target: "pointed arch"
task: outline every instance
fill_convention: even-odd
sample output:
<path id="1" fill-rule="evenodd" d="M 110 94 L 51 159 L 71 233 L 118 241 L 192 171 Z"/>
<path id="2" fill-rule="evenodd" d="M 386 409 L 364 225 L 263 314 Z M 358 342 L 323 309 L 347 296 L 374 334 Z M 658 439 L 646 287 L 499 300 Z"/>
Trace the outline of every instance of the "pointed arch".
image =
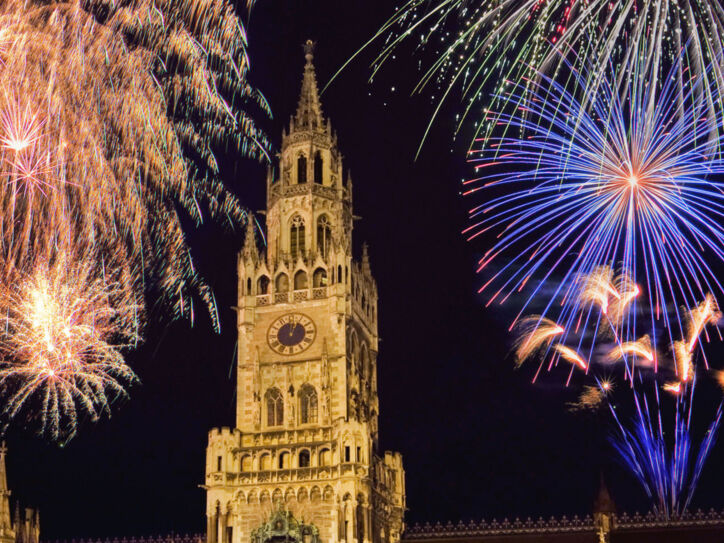
<path id="1" fill-rule="evenodd" d="M 268 276 L 262 274 L 257 281 L 257 295 L 263 295 L 268 294 L 269 285 L 270 281 Z"/>
<path id="2" fill-rule="evenodd" d="M 321 214 L 317 220 L 317 251 L 325 259 L 328 255 L 328 254 L 332 239 L 331 230 L 332 226 L 327 214 Z"/>
<path id="3" fill-rule="evenodd" d="M 316 423 L 318 418 L 318 396 L 315 387 L 308 383 L 305 383 L 300 389 L 299 396 L 301 420 L 301 424 L 307 424 Z"/>
<path id="4" fill-rule="evenodd" d="M 313 278 L 313 287 L 315 288 L 326 287 L 328 284 L 327 277 L 327 273 L 325 269 L 320 267 L 314 271 Z"/>
<path id="5" fill-rule="evenodd" d="M 289 291 L 289 279 L 287 275 L 283 272 L 276 276 L 275 285 L 275 289 L 276 293 L 285 293 Z"/>
<path id="6" fill-rule="evenodd" d="M 276 426 L 281 426 L 283 423 L 283 417 L 284 403 L 281 391 L 277 387 L 269 388 L 265 395 L 267 414 L 267 426 L 271 427 Z"/>
<path id="7" fill-rule="evenodd" d="M 294 290 L 304 290 L 308 288 L 308 278 L 307 274 L 304 270 L 300 270 L 295 273 L 294 278 Z"/>
<path id="8" fill-rule="evenodd" d="M 291 256 L 296 259 L 298 255 L 304 255 L 305 251 L 305 223 L 303 218 L 299 214 L 295 214 L 290 221 L 290 243 L 289 247 Z"/>

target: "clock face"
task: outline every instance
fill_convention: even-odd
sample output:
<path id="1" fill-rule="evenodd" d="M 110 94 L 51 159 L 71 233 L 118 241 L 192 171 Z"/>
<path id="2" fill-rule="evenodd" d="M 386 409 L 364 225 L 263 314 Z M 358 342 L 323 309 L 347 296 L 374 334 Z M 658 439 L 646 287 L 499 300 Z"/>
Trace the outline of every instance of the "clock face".
<path id="1" fill-rule="evenodd" d="M 291 355 L 300 353 L 307 349 L 313 342 L 316 334 L 316 328 L 313 321 L 305 315 L 300 313 L 291 313 L 281 316 L 273 322 L 269 328 L 267 334 L 267 341 L 272 350 L 280 354 Z"/>

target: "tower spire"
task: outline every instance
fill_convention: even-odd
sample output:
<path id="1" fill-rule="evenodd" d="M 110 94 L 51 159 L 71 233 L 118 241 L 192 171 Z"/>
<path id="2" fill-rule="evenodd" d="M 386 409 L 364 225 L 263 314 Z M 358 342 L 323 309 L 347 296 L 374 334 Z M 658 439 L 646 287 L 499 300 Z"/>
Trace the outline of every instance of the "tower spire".
<path id="1" fill-rule="evenodd" d="M 291 131 L 298 130 L 323 130 L 323 116 L 320 102 L 315 70 L 313 62 L 315 43 L 311 40 L 307 40 L 304 45 L 305 59 L 306 61 L 303 75 L 301 91 L 296 114 L 292 124 Z"/>

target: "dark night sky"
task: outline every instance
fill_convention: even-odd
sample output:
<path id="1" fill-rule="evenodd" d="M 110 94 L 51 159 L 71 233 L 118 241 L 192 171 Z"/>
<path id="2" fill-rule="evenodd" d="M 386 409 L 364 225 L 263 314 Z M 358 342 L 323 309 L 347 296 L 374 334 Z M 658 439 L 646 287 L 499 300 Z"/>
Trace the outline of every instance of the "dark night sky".
<path id="1" fill-rule="evenodd" d="M 608 425 L 602 417 L 569 414 L 562 404 L 573 396 L 564 390 L 531 385 L 528 373 L 513 371 L 506 342 L 507 316 L 485 308 L 476 293 L 481 279 L 474 274 L 477 246 L 466 243 L 461 236 L 467 205 L 459 195 L 459 181 L 466 176 L 464 142 L 452 143 L 449 122 L 437 124 L 418 162 L 413 157 L 431 110 L 429 99 L 407 95 L 418 73 L 410 59 L 390 65 L 372 85 L 367 84 L 369 56 L 362 56 L 322 95 L 323 107 L 339 134 L 340 146 L 354 177 L 356 223 L 354 233 L 357 255 L 363 241 L 369 241 L 373 272 L 379 284 L 381 342 L 379 360 L 382 448 L 402 451 L 407 475 L 408 522 L 589 513 L 602 468 L 622 509 L 646 509 L 645 497 L 628 475 L 613 462 L 606 440 Z M 18 429 L 10 434 L 9 481 L 16 497 L 41 509 L 43 539 L 201 531 L 204 526 L 204 492 L 197 486 L 203 482 L 206 435 L 210 427 L 234 424 L 234 352 L 235 256 L 243 237 L 209 224 L 189 234 L 199 269 L 215 289 L 222 319 L 222 333 L 216 336 L 201 309 L 194 326 L 157 316 L 148 331 L 146 344 L 128 358 L 144 383 L 132 389 L 130 401 L 115 406 L 113 417 L 97 424 L 83 423 L 78 437 L 62 450 Z M 319 42 L 315 62 L 321 84 L 390 16 L 394 3 L 364 0 L 260 0 L 248 26 L 254 83 L 266 94 L 277 117 L 266 124 L 270 136 L 279 144 L 282 126 L 296 106 L 303 64 L 301 44 L 309 37 Z M 252 210 L 264 207 L 264 169 L 258 165 L 228 160 L 224 177 Z M 723 474 L 721 445 L 713 453 L 695 502 L 706 507 L 724 505 L 718 486 Z"/>

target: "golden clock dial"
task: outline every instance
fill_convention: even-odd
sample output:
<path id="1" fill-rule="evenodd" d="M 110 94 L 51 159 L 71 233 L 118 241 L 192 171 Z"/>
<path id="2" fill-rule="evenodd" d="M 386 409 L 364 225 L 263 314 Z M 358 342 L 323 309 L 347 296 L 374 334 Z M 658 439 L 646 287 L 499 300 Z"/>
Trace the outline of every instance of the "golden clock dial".
<path id="1" fill-rule="evenodd" d="M 291 355 L 298 354 L 306 350 L 314 341 L 316 334 L 316 327 L 313 321 L 307 316 L 301 313 L 288 313 L 276 319 L 270 326 L 267 332 L 267 340 L 271 349 L 280 354 L 287 355 Z"/>

